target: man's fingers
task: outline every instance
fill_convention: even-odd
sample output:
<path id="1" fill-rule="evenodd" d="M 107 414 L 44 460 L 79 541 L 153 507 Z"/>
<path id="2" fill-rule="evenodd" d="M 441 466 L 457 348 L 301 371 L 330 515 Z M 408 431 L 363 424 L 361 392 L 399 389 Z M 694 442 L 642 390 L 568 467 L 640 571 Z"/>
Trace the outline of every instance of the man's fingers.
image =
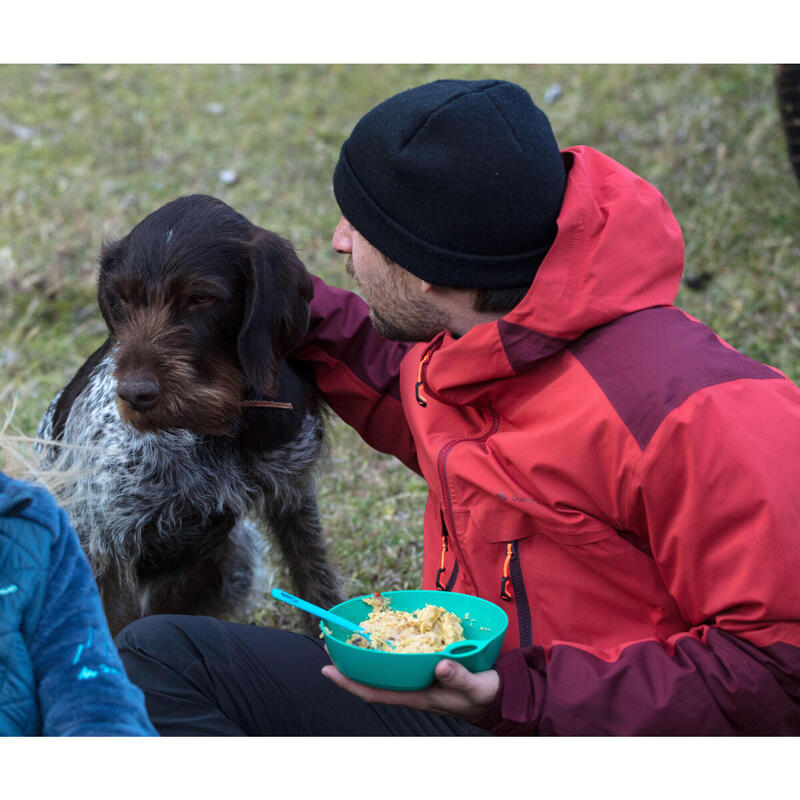
<path id="1" fill-rule="evenodd" d="M 354 694 L 367 702 L 409 706 L 414 708 L 423 709 L 427 708 L 429 704 L 429 697 L 421 692 L 384 690 L 372 687 L 353 681 L 342 674 L 335 666 L 327 665 L 321 668 L 322 674 L 340 687 Z"/>
<path id="2" fill-rule="evenodd" d="M 438 663 L 435 671 L 436 681 L 429 689 L 418 691 L 392 691 L 367 686 L 351 680 L 345 676 L 333 665 L 327 665 L 322 668 L 322 674 L 340 687 L 367 702 L 400 705 L 433 712 L 461 716 L 466 719 L 478 719 L 499 690 L 499 676 L 495 670 L 473 674 L 461 665 L 448 660 Z"/>

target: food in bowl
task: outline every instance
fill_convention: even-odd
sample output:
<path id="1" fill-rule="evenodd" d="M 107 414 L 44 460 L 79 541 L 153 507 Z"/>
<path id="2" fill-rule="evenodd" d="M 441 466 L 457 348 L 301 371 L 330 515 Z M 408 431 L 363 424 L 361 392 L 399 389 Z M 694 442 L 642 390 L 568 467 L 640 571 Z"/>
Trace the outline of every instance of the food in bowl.
<path id="1" fill-rule="evenodd" d="M 361 627 L 370 634 L 370 640 L 356 633 L 349 636 L 348 643 L 364 648 L 401 653 L 432 653 L 441 651 L 450 644 L 465 640 L 462 620 L 454 613 L 431 603 L 411 612 L 390 609 L 391 600 L 378 593 L 361 599 L 372 608 L 366 620 L 361 623 Z"/>
<path id="2" fill-rule="evenodd" d="M 466 640 L 478 641 L 477 649 L 471 648 L 465 652 L 410 653 L 359 647 L 347 641 L 352 631 L 332 623 L 320 622 L 325 645 L 334 664 L 345 676 L 360 683 L 378 688 L 407 691 L 424 689 L 433 683 L 436 664 L 445 657 L 457 662 L 473 673 L 491 669 L 499 656 L 508 624 L 508 617 L 500 606 L 479 597 L 454 592 L 434 590 L 390 590 L 380 594 L 390 600 L 392 610 L 412 612 L 423 608 L 428 604 L 443 607 L 460 619 Z M 358 626 L 363 625 L 369 609 L 361 595 L 347 600 L 333 607 L 330 611 Z"/>

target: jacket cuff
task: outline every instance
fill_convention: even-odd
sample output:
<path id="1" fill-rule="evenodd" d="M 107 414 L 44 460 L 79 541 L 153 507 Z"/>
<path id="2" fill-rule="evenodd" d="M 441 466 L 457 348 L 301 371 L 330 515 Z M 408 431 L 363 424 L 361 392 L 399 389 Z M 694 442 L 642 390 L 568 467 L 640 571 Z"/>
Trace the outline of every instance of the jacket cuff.
<path id="1" fill-rule="evenodd" d="M 516 649 L 501 655 L 494 667 L 498 674 L 500 680 L 498 692 L 483 716 L 473 723 L 495 735 L 517 736 L 537 734 L 537 719 L 535 711 L 532 671 L 520 649 Z"/>
<path id="2" fill-rule="evenodd" d="M 500 678 L 499 688 L 493 700 L 482 717 L 477 720 L 473 724 L 488 731 L 494 733 L 496 727 L 502 723 L 502 713 L 501 713 L 504 685 L 502 672 L 495 665 L 494 669 L 497 671 Z"/>

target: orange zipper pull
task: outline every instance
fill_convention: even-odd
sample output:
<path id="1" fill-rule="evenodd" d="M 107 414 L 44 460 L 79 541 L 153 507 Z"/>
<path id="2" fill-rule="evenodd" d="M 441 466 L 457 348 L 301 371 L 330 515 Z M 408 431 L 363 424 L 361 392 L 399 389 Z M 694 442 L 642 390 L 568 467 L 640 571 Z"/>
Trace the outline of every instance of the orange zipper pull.
<path id="1" fill-rule="evenodd" d="M 503 568 L 503 576 L 501 580 L 501 588 L 500 593 L 501 599 L 508 601 L 512 600 L 512 596 L 508 593 L 507 588 L 511 580 L 509 574 L 509 566 L 513 553 L 513 545 L 510 541 L 507 545 L 506 557 Z"/>
<path id="2" fill-rule="evenodd" d="M 418 373 L 418 380 L 415 386 L 415 391 L 417 403 L 422 407 L 427 407 L 427 399 L 421 394 L 420 389 L 423 384 L 422 374 L 423 368 L 429 359 L 433 351 L 433 348 L 429 348 L 420 362 Z"/>
<path id="3" fill-rule="evenodd" d="M 441 584 L 441 578 L 445 571 L 445 554 L 448 550 L 447 539 L 447 534 L 446 532 L 442 534 L 442 542 L 441 561 L 439 570 L 437 571 L 436 582 L 436 588 L 442 591 L 446 591 L 446 586 Z"/>

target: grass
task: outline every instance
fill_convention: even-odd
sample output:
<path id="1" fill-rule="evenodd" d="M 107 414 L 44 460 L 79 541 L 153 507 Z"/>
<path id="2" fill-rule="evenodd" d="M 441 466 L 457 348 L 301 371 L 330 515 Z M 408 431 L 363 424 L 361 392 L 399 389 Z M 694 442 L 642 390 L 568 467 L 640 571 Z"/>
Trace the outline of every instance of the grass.
<path id="1" fill-rule="evenodd" d="M 800 189 L 789 167 L 768 65 L 455 65 L 82 65 L 72 66 L 0 65 L 0 363 L 4 378 L 0 387 L 0 420 L 12 417 L 12 428 L 31 435 L 50 400 L 105 336 L 94 293 L 96 255 L 103 239 L 123 235 L 146 214 L 179 195 L 198 191 L 219 196 L 256 223 L 290 237 L 308 267 L 331 283 L 349 287 L 341 258 L 330 251 L 330 235 L 339 216 L 330 183 L 340 145 L 361 115 L 390 94 L 439 77 L 502 77 L 523 84 L 549 115 L 560 145 L 587 144 L 607 153 L 655 184 L 664 194 L 682 226 L 686 243 L 686 276 L 701 279 L 702 289 L 681 288 L 677 304 L 708 324 L 738 349 L 800 380 L 800 279 L 797 222 L 800 218 Z M 336 421 L 331 425 L 329 457 L 321 476 L 322 513 L 336 559 L 346 575 L 349 593 L 418 586 L 425 487 L 421 480 L 390 459 L 370 451 L 352 431 Z M 265 604 L 261 623 L 295 625 L 294 614 Z M 559 84 L 562 93 L 554 103 L 544 102 L 546 88 Z M 221 181 L 221 170 L 235 170 L 235 183 Z"/>

